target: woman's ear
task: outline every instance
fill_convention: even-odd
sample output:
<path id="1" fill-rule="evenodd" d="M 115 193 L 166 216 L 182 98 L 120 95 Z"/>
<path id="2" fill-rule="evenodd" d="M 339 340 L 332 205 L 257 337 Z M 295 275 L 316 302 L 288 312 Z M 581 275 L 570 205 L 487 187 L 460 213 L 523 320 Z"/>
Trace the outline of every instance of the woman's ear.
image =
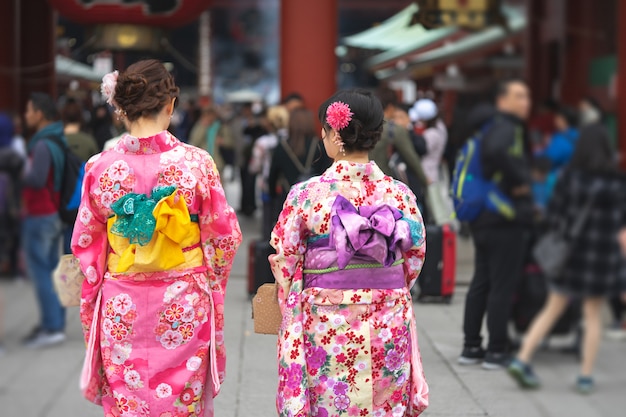
<path id="1" fill-rule="evenodd" d="M 168 110 L 170 115 L 173 115 L 175 108 L 176 98 L 173 98 L 170 105 Z"/>

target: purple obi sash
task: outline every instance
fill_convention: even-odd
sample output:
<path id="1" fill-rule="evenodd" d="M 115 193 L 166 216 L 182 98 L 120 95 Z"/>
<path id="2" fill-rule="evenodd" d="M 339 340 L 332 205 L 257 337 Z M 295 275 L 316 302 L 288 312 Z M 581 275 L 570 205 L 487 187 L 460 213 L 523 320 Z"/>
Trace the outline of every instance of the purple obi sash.
<path id="1" fill-rule="evenodd" d="M 330 233 L 328 237 L 323 237 L 309 244 L 305 255 L 304 270 L 304 288 L 317 287 L 331 289 L 390 289 L 406 287 L 402 253 L 407 251 L 414 245 L 409 224 L 402 220 L 402 213 L 397 209 L 388 205 L 354 207 L 349 201 L 338 195 L 332 208 Z"/>

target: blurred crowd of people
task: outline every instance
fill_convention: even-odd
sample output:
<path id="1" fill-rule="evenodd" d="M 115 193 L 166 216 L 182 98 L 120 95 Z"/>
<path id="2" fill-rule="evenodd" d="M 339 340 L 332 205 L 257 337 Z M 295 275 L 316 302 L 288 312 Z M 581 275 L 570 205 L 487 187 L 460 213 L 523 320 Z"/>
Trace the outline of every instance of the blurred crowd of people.
<path id="1" fill-rule="evenodd" d="M 606 299 L 610 300 L 612 315 L 611 329 L 624 333 L 624 303 L 626 291 L 626 272 L 619 242 L 626 226 L 625 176 L 619 170 L 619 158 L 603 120 L 602 110 L 593 99 L 584 99 L 577 110 L 550 101 L 531 118 L 531 93 L 523 80 L 513 79 L 500 82 L 493 103 L 480 103 L 467 115 L 468 135 L 481 134 L 481 160 L 483 175 L 497 186 L 506 200 L 495 210 L 485 210 L 469 224 L 475 249 L 475 272 L 466 298 L 464 322 L 464 347 L 458 362 L 464 365 L 482 364 L 485 369 L 507 369 L 523 388 L 538 388 L 541 382 L 529 364 L 534 352 L 564 315 L 569 322 L 565 328 L 572 331 L 582 328 L 582 340 L 577 341 L 582 361 L 576 387 L 584 394 L 594 389 L 593 368 L 602 333 L 602 312 Z M 568 245 L 568 260 L 556 276 L 548 278 L 537 273 L 533 247 L 547 231 L 558 234 Z M 509 334 L 509 322 L 527 321 L 522 346 L 516 346 Z M 539 309 L 526 317 L 519 317 L 529 312 L 525 306 L 539 301 Z M 488 339 L 485 347 L 481 330 L 485 316 Z M 545 289 L 533 292 L 526 290 L 534 285 Z M 582 231 L 575 231 L 578 222 Z"/>
<path id="2" fill-rule="evenodd" d="M 23 187 L 23 174 L 28 158 L 28 138 L 36 134 L 36 126 L 30 125 L 21 114 L 0 113 L 0 217 L 2 238 L 0 242 L 0 277 L 16 277 L 24 274 L 24 266 L 19 256 L 20 222 L 22 215 L 22 204 L 21 191 Z M 66 98 L 56 105 L 57 114 L 51 116 L 53 120 L 59 119 L 62 123 L 64 136 L 71 151 L 83 161 L 87 161 L 92 156 L 102 151 L 108 140 L 121 134 L 124 130 L 123 123 L 113 116 L 106 105 L 98 105 L 90 112 L 85 104 L 74 98 Z"/>
<path id="3" fill-rule="evenodd" d="M 528 363 L 538 343 L 548 334 L 561 313 L 576 299 L 581 300 L 586 332 L 582 345 L 583 362 L 579 384 L 589 384 L 599 341 L 603 300 L 609 299 L 612 313 L 611 335 L 621 336 L 624 332 L 624 273 L 615 235 L 625 219 L 618 190 L 624 183 L 618 169 L 618 156 L 612 145 L 600 106 L 591 97 L 581 101 L 576 109 L 550 101 L 542 104 L 531 118 L 531 94 L 521 79 L 501 82 L 493 103 L 479 103 L 464 117 L 464 139 L 484 130 L 483 171 L 495 181 L 512 202 L 513 216 L 487 212 L 463 229 L 471 232 L 476 252 L 475 274 L 466 299 L 464 325 L 465 343 L 459 362 L 466 364 L 482 363 L 486 369 L 500 369 L 511 365 L 522 385 L 533 386 L 539 383 Z M 260 103 L 210 105 L 188 100 L 178 104 L 169 130 L 181 140 L 211 153 L 224 185 L 240 181 L 239 215 L 251 217 L 262 210 L 262 240 L 268 240 L 291 185 L 324 172 L 332 164 L 321 143 L 314 116 L 298 92 L 287 95 L 279 105 L 267 107 Z M 50 124 L 58 126 L 70 150 L 83 161 L 102 151 L 112 148 L 126 130 L 124 123 L 105 103 L 91 108 L 75 98 L 65 98 L 48 110 L 33 97 L 23 120 L 21 116 L 0 113 L 0 273 L 2 277 L 23 276 L 30 258 L 19 255 L 26 218 L 21 191 L 29 187 L 28 172 L 33 176 L 31 141 L 24 140 Z M 383 172 L 406 183 L 416 195 L 426 224 L 448 225 L 459 232 L 449 188 L 456 155 L 463 143 L 448 141 L 448 131 L 434 96 L 426 94 L 413 103 L 401 103 L 396 92 L 386 87 L 375 90 L 385 112 L 382 138 L 369 154 Z M 555 227 L 576 217 L 590 194 L 594 194 L 593 213 L 585 227 L 586 242 L 576 242 L 576 258 L 558 283 L 549 283 L 546 307 L 538 314 L 518 357 L 511 362 L 513 347 L 507 324 L 513 319 L 515 303 L 525 302 L 520 292 L 539 231 Z M 484 349 L 481 328 L 486 315 L 489 341 Z M 38 326 L 28 338 L 31 342 L 42 332 Z M 65 228 L 65 239 L 68 243 L 72 228 Z M 57 330 L 63 332 L 64 320 L 60 318 Z M 39 111 L 44 119 L 34 118 L 32 111 Z"/>
<path id="4" fill-rule="evenodd" d="M 0 275 L 9 279 L 27 275 L 37 283 L 48 282 L 45 288 L 37 290 L 43 318 L 50 322 L 37 326 L 25 341 L 36 346 L 59 343 L 64 340 L 64 311 L 55 299 L 49 278 L 58 260 L 52 255 L 38 263 L 32 258 L 34 252 L 47 252 L 61 238 L 65 253 L 69 253 L 72 226 L 61 224 L 30 224 L 57 210 L 53 206 L 58 198 L 59 186 L 55 179 L 62 166 L 62 156 L 54 146 L 35 145 L 39 136 L 52 135 L 65 142 L 70 151 L 84 162 L 97 153 L 111 149 L 126 131 L 124 120 L 105 103 L 92 106 L 76 96 L 64 97 L 55 102 L 48 96 L 36 94 L 30 100 L 24 115 L 0 114 L 0 217 L 2 238 L 0 242 Z M 240 215 L 252 217 L 259 208 L 262 212 L 262 237 L 268 239 L 290 187 L 296 183 L 324 172 L 332 164 L 322 146 L 314 115 L 308 108 L 301 95 L 295 92 L 285 96 L 280 104 L 268 107 L 260 103 L 247 103 L 216 105 L 187 100 L 178 105 L 172 117 L 171 132 L 182 141 L 207 150 L 213 158 L 224 184 L 240 181 L 241 199 L 238 205 Z M 411 105 L 401 104 L 395 92 L 389 89 L 379 89 L 377 94 L 383 103 L 386 120 L 383 139 L 370 154 L 383 171 L 407 182 L 423 203 L 429 187 L 441 183 L 440 194 L 445 198 L 447 186 L 441 182 L 443 151 L 446 145 L 447 133 L 434 101 L 426 97 Z M 60 236 L 34 236 L 36 230 L 52 230 L 61 229 Z M 52 185 L 48 194 L 42 195 L 46 185 Z M 428 210 L 421 202 L 425 217 Z M 23 195 L 30 196 L 26 202 Z"/>

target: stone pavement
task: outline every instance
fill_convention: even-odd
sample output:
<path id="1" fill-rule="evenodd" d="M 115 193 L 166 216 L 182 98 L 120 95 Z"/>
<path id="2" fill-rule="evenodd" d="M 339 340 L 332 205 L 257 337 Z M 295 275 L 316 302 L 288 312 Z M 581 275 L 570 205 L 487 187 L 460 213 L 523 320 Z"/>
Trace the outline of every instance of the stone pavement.
<path id="1" fill-rule="evenodd" d="M 566 416 L 611 417 L 626 416 L 626 342 L 604 341 L 599 356 L 596 375 L 599 391 L 585 398 L 573 392 L 572 385 L 577 373 L 576 359 L 552 349 L 537 354 L 536 368 L 546 387 L 539 392 L 521 392 L 503 372 L 488 372 L 476 367 L 460 367 L 455 360 L 460 350 L 463 301 L 467 280 L 471 271 L 471 254 L 466 243 L 461 243 L 459 253 L 459 284 L 452 305 L 415 305 L 424 366 L 431 390 L 431 405 L 424 416 L 562 417 Z M 7 354 L 0 359 L 0 417 L 102 417 L 101 409 L 82 399 L 78 387 L 78 380 L 84 349 L 76 308 L 68 312 L 68 341 L 62 346 L 39 351 L 20 349 L 19 340 L 28 333 L 36 322 L 36 307 L 32 289 L 26 281 L 0 283 L 0 291 L 4 293 L 5 309 L 0 317 L 4 320 Z M 277 380 L 275 358 L 275 337 L 254 334 L 245 282 L 248 243 L 258 232 L 258 220 L 241 219 L 245 240 L 237 257 L 229 286 L 226 304 L 226 343 L 228 354 L 227 379 L 216 402 L 216 417 L 275 416 L 274 399 Z"/>

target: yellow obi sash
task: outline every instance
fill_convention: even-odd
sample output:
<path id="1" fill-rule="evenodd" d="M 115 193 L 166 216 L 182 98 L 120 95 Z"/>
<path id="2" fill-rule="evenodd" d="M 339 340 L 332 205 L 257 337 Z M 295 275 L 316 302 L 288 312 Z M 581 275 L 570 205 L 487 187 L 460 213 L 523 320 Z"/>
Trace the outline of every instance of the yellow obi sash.
<path id="1" fill-rule="evenodd" d="M 200 230 L 197 222 L 192 221 L 183 196 L 173 187 L 163 187 L 153 190 L 152 198 L 142 194 L 128 194 L 110 206 L 116 214 L 107 221 L 107 235 L 111 251 L 107 259 L 108 270 L 117 273 L 156 272 L 176 269 L 179 270 L 195 268 L 203 265 L 203 254 L 200 243 Z"/>

